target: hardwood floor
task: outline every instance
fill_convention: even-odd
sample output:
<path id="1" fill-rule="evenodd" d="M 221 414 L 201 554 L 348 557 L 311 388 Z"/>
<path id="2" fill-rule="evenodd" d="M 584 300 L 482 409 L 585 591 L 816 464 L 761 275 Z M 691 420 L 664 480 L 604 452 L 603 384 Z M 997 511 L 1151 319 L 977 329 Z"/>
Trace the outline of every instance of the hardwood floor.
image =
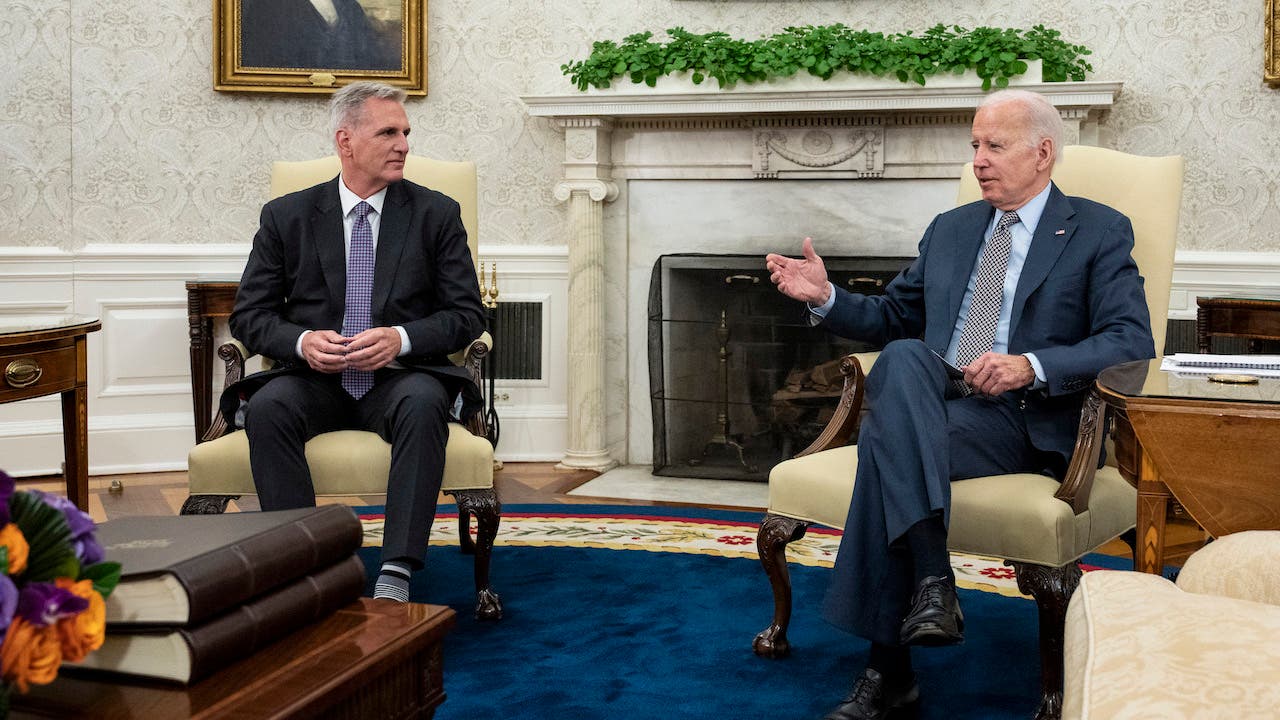
<path id="1" fill-rule="evenodd" d="M 89 513 L 96 522 L 135 515 L 173 515 L 178 513 L 187 496 L 187 476 L 185 472 L 162 472 L 158 473 L 94 476 L 89 479 L 90 490 Z M 495 474 L 495 486 L 503 504 L 597 504 L 603 499 L 571 496 L 567 493 L 595 477 L 595 472 L 558 470 L 553 463 L 508 463 Z M 1187 556 L 1206 542 L 1203 531 L 1187 518 L 1171 514 L 1166 529 L 1168 540 L 1166 551 L 1168 564 L 1180 566 Z M 66 487 L 60 477 L 18 480 L 18 489 L 35 489 L 63 493 Z M 355 506 L 383 504 L 385 495 L 321 498 L 321 503 L 343 503 Z M 696 505 L 692 503 L 678 503 L 609 498 L 606 502 L 617 505 Z M 228 507 L 229 511 L 258 510 L 256 496 L 243 496 Z M 1127 557 L 1131 552 L 1123 542 L 1115 540 L 1099 549 L 1104 554 Z M 441 503 L 452 503 L 452 498 L 442 495 Z"/>
<path id="2" fill-rule="evenodd" d="M 187 495 L 187 472 L 159 472 L 155 473 L 91 476 L 89 480 L 90 496 L 88 512 L 96 522 L 136 515 L 177 515 Z M 578 498 L 566 494 L 595 477 L 595 472 L 557 470 L 554 463 L 506 463 L 502 469 L 495 472 L 495 485 L 502 502 L 509 504 L 587 504 L 601 502 L 596 498 Z M 65 494 L 65 484 L 60 476 L 18 480 L 18 489 L 35 489 Z M 351 505 L 378 505 L 384 503 L 385 495 L 320 498 L 320 503 L 343 503 Z M 243 496 L 228 507 L 228 511 L 259 510 L 256 496 Z M 610 504 L 652 504 L 643 500 L 609 499 Z M 452 503 L 451 497 L 441 496 L 441 503 Z"/>

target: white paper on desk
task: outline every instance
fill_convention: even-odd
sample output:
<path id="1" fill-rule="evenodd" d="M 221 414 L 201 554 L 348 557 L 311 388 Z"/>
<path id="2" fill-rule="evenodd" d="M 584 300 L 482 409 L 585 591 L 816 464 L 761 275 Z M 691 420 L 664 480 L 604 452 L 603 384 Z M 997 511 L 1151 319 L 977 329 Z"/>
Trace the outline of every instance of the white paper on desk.
<path id="1" fill-rule="evenodd" d="M 1224 355 L 1177 353 L 1171 356 L 1166 356 L 1162 359 L 1161 370 L 1182 374 L 1208 375 L 1213 374 L 1241 374 L 1259 377 L 1280 377 L 1280 356 L 1270 355 Z"/>

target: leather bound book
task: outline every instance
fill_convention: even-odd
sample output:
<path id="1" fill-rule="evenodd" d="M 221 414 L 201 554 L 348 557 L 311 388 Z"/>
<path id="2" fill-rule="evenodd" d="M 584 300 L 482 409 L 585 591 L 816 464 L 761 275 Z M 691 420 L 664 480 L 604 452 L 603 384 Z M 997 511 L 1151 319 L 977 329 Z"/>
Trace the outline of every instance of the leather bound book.
<path id="1" fill-rule="evenodd" d="M 105 549 L 106 559 L 121 563 L 123 577 L 106 602 L 107 625 L 197 625 L 221 612 L 353 554 L 362 544 L 362 525 L 348 506 L 331 505 L 296 510 L 183 516 L 131 517 L 102 523 L 96 537 Z"/>
<path id="2" fill-rule="evenodd" d="M 182 628 L 142 628 L 134 630 L 109 629 L 102 646 L 77 663 L 66 663 L 71 667 L 190 683 L 249 656 L 294 631 L 318 621 L 359 598 L 365 586 L 364 565 L 356 554 L 215 617 L 200 625 Z"/>

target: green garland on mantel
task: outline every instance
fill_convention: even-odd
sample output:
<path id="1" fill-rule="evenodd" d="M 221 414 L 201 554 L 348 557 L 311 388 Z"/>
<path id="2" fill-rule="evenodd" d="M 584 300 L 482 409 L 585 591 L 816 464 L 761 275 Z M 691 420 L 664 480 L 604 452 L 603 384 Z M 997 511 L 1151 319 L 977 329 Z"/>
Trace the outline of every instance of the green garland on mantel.
<path id="1" fill-rule="evenodd" d="M 1037 25 L 1029 29 L 978 27 L 971 30 L 939 24 L 918 35 L 910 31 L 890 35 L 838 25 L 789 27 L 774 35 L 753 40 L 736 39 L 723 32 L 691 33 L 678 26 L 667 30 L 670 42 L 654 42 L 652 31 L 630 35 L 619 44 L 609 40 L 594 42 L 589 58 L 561 65 L 561 69 L 582 92 L 591 87 L 608 88 L 614 79 L 623 77 L 653 87 L 660 76 L 687 72 L 696 85 L 711 77 L 722 87 L 791 77 L 802 70 L 826 80 L 838 71 L 897 77 L 898 81 L 925 84 L 930 76 L 974 70 L 983 81 L 983 90 L 1008 86 L 1010 77 L 1026 73 L 1026 60 L 1042 59 L 1044 82 L 1080 81 L 1094 68 L 1083 58 L 1092 53 L 1086 47 L 1065 42 L 1058 31 Z"/>

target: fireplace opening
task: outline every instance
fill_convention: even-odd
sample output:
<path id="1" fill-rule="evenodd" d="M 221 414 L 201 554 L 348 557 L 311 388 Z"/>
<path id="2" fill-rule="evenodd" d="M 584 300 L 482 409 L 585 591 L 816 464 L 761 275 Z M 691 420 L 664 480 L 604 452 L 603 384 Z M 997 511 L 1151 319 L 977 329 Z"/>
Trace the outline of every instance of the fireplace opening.
<path id="1" fill-rule="evenodd" d="M 848 353 L 873 349 L 868 344 L 842 339 L 805 323 L 805 306 L 782 295 L 772 286 L 760 255 L 669 254 L 659 257 L 652 269 L 648 307 L 648 343 L 655 474 L 663 476 L 767 481 L 770 468 L 807 446 L 819 434 L 831 416 L 842 388 L 837 361 Z M 896 257 L 824 257 L 832 283 L 853 291 L 877 295 L 912 258 Z"/>

